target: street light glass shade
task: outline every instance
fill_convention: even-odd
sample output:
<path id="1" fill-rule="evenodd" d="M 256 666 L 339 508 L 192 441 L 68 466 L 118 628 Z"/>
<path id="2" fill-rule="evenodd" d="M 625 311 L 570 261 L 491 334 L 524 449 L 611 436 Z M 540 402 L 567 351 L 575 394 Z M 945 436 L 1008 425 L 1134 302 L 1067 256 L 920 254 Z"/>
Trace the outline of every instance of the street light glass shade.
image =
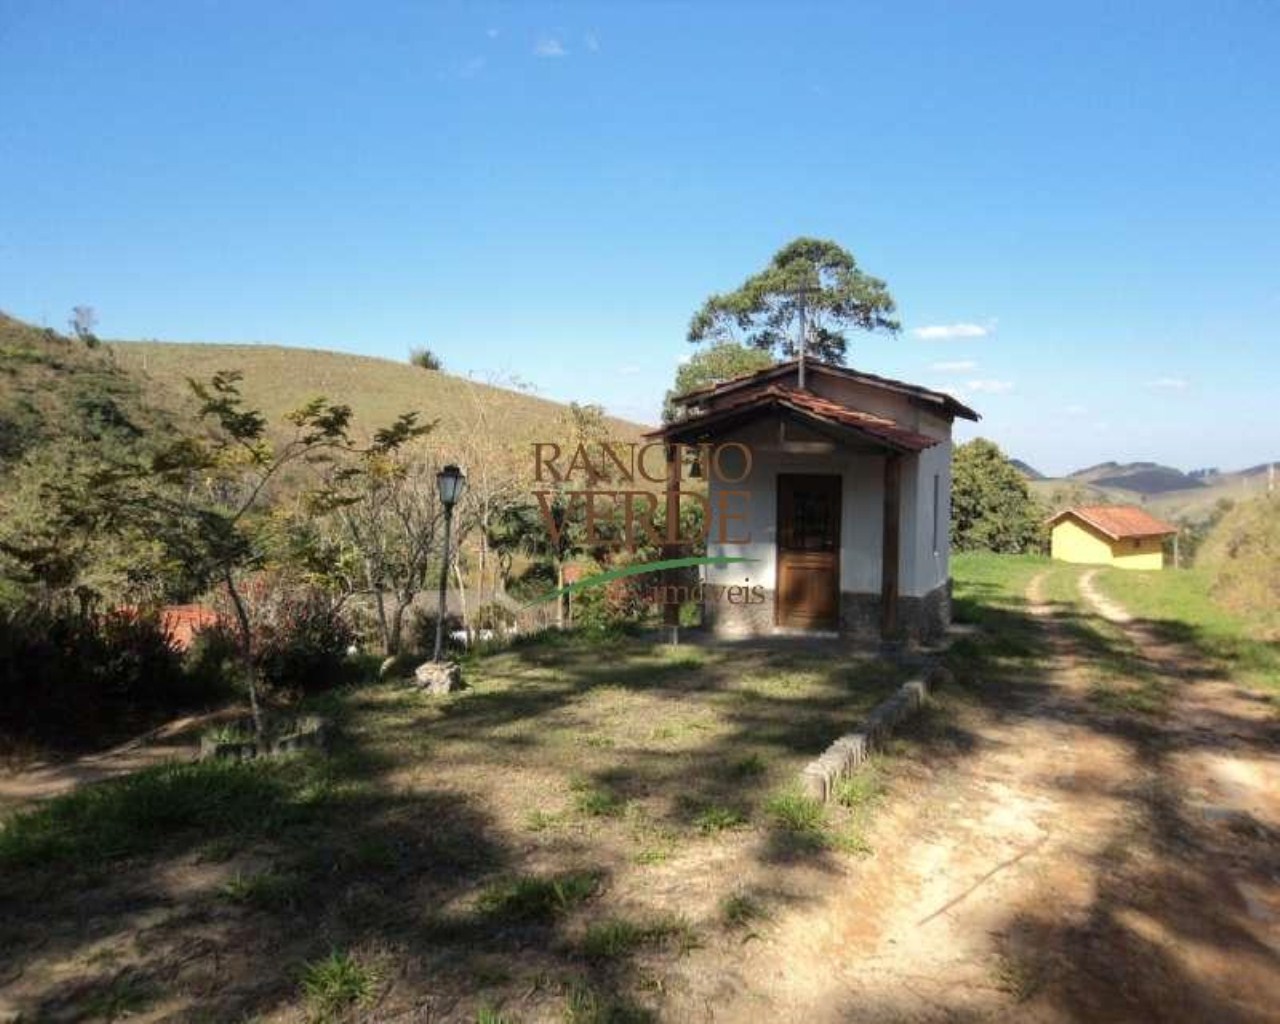
<path id="1" fill-rule="evenodd" d="M 439 496 L 442 503 L 447 508 L 451 508 L 457 501 L 461 495 L 465 481 L 465 476 L 458 466 L 450 464 L 443 467 L 436 475 Z"/>

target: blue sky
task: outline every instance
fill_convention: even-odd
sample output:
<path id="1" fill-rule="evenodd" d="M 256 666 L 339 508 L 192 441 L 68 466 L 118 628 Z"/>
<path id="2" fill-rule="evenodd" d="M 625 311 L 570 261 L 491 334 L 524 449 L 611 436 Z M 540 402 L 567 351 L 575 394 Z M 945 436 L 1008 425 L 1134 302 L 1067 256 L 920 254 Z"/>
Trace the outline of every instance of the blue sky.
<path id="1" fill-rule="evenodd" d="M 520 376 L 549 397 L 599 402 L 631 418 L 652 419 L 682 355 L 688 318 L 709 292 L 730 288 L 800 233 L 835 238 L 889 285 L 901 308 L 902 335 L 854 337 L 852 365 L 960 392 L 985 415 L 978 431 L 1048 472 L 1111 458 L 1236 467 L 1280 457 L 1280 7 L 1271 3 L 1027 4 L 453 4 L 73 3 L 0 0 L 0 309 L 61 327 L 72 304 L 96 306 L 103 336 L 303 344 L 403 359 L 411 345 L 431 346 L 455 372 Z"/>

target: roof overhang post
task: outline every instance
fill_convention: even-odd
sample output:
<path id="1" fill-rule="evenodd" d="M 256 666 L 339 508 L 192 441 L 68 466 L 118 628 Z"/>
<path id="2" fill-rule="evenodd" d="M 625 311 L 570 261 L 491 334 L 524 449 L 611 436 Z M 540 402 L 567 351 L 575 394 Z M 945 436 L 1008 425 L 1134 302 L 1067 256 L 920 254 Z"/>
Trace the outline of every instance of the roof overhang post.
<path id="1" fill-rule="evenodd" d="M 662 558 L 667 559 L 677 558 L 680 554 L 679 532 L 680 528 L 680 511 L 679 496 L 681 465 L 679 445 L 668 439 L 663 447 L 666 463 L 665 490 L 665 516 L 666 520 L 665 543 L 662 549 Z M 679 602 L 672 599 L 678 594 L 679 570 L 668 569 L 663 572 L 663 623 L 669 644 L 676 645 L 679 641 Z"/>
<path id="2" fill-rule="evenodd" d="M 895 639 L 898 631 L 898 612 L 900 557 L 901 478 L 902 456 L 897 452 L 887 452 L 884 463 L 882 561 L 881 588 L 881 636 L 883 640 Z"/>

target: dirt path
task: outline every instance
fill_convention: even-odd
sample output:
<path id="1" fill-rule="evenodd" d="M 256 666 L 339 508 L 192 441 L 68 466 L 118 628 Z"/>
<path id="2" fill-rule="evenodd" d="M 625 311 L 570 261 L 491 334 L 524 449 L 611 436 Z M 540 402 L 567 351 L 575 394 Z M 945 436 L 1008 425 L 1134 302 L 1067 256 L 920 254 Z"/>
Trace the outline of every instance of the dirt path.
<path id="1" fill-rule="evenodd" d="M 871 839 L 876 855 L 826 890 L 831 894 L 816 903 L 801 903 L 775 919 L 760 942 L 747 944 L 736 976 L 708 990 L 694 978 L 678 1019 L 808 1021 L 1201 1021 L 1207 1023 L 1280 1020 L 1280 866 L 1275 818 L 1277 745 L 1264 708 L 1209 674 L 1188 652 L 1159 644 L 1085 580 L 1086 599 L 1132 634 L 1152 668 L 1178 681 L 1169 713 L 1158 717 L 1106 713 L 1090 695 L 1100 665 L 1080 644 L 1070 613 L 1045 602 L 1043 573 L 1027 589 L 1028 609 L 1043 623 L 1050 656 L 1042 678 L 974 703 L 957 702 L 958 726 L 972 739 L 971 753 L 936 771 L 928 768 L 898 792 Z"/>

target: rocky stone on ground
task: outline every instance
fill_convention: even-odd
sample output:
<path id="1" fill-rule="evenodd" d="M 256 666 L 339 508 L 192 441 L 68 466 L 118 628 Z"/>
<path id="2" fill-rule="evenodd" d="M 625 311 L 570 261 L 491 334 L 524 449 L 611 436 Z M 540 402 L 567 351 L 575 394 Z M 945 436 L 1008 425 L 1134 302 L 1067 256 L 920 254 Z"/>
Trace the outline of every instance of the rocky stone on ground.
<path id="1" fill-rule="evenodd" d="M 435 662 L 429 661 L 418 666 L 414 673 L 414 683 L 431 694 L 444 695 L 462 687 L 460 666 L 454 662 Z"/>

